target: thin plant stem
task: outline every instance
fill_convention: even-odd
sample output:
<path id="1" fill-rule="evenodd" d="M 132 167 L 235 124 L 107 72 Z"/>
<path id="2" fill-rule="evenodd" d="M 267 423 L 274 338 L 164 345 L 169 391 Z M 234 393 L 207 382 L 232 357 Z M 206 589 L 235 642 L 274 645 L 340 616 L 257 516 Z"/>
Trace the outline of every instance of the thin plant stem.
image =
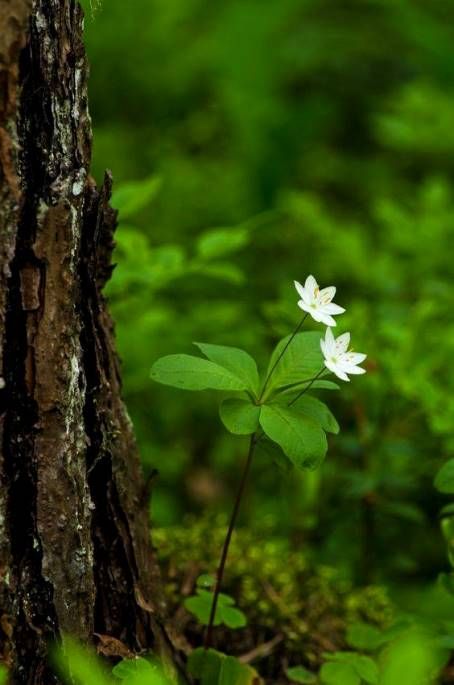
<path id="1" fill-rule="evenodd" d="M 259 404 L 262 399 L 269 382 L 276 368 L 292 342 L 298 333 L 301 329 L 309 313 L 306 313 L 299 323 L 287 342 L 282 351 L 273 365 L 268 374 L 265 381 L 258 400 Z"/>
<path id="2" fill-rule="evenodd" d="M 310 389 L 313 384 L 321 375 L 325 370 L 325 367 L 322 367 L 315 377 L 311 379 L 310 383 L 297 395 L 293 399 L 287 406 L 290 407 L 302 396 Z"/>
<path id="3" fill-rule="evenodd" d="M 207 649 L 211 646 L 213 629 L 217 606 L 223 578 L 227 557 L 233 532 L 250 470 L 255 447 L 257 443 L 257 435 L 255 432 L 250 439 L 248 454 L 232 513 L 223 547 L 219 565 L 217 572 L 215 588 L 213 598 L 208 625 L 204 642 L 204 648 Z"/>

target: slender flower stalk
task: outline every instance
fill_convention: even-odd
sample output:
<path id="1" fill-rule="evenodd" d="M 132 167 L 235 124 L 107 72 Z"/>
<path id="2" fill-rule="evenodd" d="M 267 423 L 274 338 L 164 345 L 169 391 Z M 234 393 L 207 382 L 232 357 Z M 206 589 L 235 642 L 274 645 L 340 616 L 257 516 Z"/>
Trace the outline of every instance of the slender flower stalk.
<path id="1" fill-rule="evenodd" d="M 289 402 L 287 406 L 290 407 L 302 396 L 310 389 L 315 381 L 320 378 L 321 374 L 325 371 L 325 367 L 322 367 L 315 377 L 312 378 L 306 387 Z"/>
<path id="2" fill-rule="evenodd" d="M 245 466 L 231 516 L 227 533 L 223 547 L 219 566 L 217 572 L 216 581 L 211 609 L 208 626 L 205 635 L 204 646 L 206 650 L 211 646 L 213 629 L 220 590 L 221 590 L 223 577 L 231 539 L 238 515 L 241 502 L 250 470 L 253 456 L 257 442 L 257 435 L 255 432 L 251 437 Z"/>

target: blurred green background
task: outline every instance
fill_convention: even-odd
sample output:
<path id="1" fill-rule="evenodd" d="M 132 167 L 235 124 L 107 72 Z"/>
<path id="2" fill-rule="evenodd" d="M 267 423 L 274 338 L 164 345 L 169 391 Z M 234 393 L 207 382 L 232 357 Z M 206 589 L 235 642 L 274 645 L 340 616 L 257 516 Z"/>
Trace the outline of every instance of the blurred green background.
<path id="1" fill-rule="evenodd" d="M 275 342 L 294 328 L 300 317 L 292 281 L 313 273 L 321 284 L 338 286 L 337 302 L 347 308 L 336 331 L 351 330 L 355 349 L 368 352 L 368 374 L 326 396 L 343 429 L 332 441 L 326 462 L 318 472 L 301 475 L 283 473 L 263 457 L 257 460 L 241 521 L 262 535 L 279 533 L 310 552 L 317 561 L 335 566 L 357 583 L 386 582 L 401 589 L 432 581 L 449 565 L 438 519 L 439 509 L 450 500 L 433 489 L 434 473 L 454 453 L 454 285 L 453 281 L 454 203 L 454 3 L 441 0 L 154 0 L 107 0 L 93 13 L 87 0 L 87 47 L 91 64 L 90 101 L 94 127 L 94 174 L 99 182 L 106 166 L 112 169 L 116 184 L 114 203 L 121 210 L 115 273 L 109 291 L 123 364 L 125 398 L 136 428 L 145 470 L 160 469 L 151 507 L 154 526 L 179 524 L 189 512 L 200 517 L 229 511 L 248 441 L 228 435 L 220 425 L 213 396 L 179 392 L 150 382 L 149 370 L 156 357 L 173 352 L 194 352 L 192 340 L 242 346 L 264 364 Z"/>

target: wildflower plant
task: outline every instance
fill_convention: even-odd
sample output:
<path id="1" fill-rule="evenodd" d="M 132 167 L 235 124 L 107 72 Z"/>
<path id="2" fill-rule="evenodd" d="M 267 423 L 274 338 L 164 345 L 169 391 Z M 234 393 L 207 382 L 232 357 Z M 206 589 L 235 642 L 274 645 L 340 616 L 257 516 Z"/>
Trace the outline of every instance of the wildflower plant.
<path id="1" fill-rule="evenodd" d="M 298 305 L 305 313 L 293 333 L 279 342 L 274 351 L 262 381 L 255 361 L 248 353 L 238 348 L 202 343 L 194 343 L 205 358 L 183 354 L 174 354 L 157 359 L 152 368 L 150 377 L 157 382 L 186 390 L 216 390 L 229 394 L 221 400 L 219 411 L 221 421 L 230 433 L 240 436 L 249 436 L 249 446 L 244 468 L 223 547 L 213 594 L 205 642 L 207 648 L 211 645 L 212 629 L 218 622 L 217 609 L 225 566 L 231 539 L 256 447 L 272 443 L 280 457 L 299 469 L 315 469 L 324 461 L 328 446 L 326 434 L 339 432 L 338 423 L 326 404 L 310 392 L 319 389 L 335 389 L 339 386 L 329 378 L 332 374 L 344 381 L 349 381 L 349 374 L 361 374 L 366 371 L 358 365 L 365 360 L 366 355 L 349 351 L 350 336 L 347 332 L 335 339 L 330 328 L 336 326 L 335 316 L 341 314 L 346 310 L 332 302 L 336 292 L 334 285 L 320 290 L 314 276 L 307 276 L 304 286 L 295 281 L 295 286 L 300 298 Z M 301 331 L 308 316 L 328 326 L 323 339 L 317 331 Z"/>

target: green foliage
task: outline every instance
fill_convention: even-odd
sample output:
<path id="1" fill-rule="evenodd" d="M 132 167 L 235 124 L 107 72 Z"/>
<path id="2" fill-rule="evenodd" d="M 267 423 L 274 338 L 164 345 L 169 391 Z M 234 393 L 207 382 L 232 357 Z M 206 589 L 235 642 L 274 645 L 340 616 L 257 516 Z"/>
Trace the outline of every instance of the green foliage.
<path id="1" fill-rule="evenodd" d="M 77 685 L 113 685 L 107 670 L 101 664 L 95 654 L 72 639 L 66 636 L 62 649 L 55 649 L 54 654 L 54 660 L 58 670 L 61 675 L 68 684 L 73 682 Z"/>
<path id="2" fill-rule="evenodd" d="M 259 376 L 256 363 L 250 355 L 238 348 L 200 343 L 195 343 L 208 359 L 208 361 L 186 355 L 172 355 L 161 358 L 152 366 L 151 377 L 161 383 L 189 390 L 246 390 L 249 400 L 227 399 L 221 403 L 219 411 L 222 422 L 228 431 L 236 435 L 246 435 L 256 433 L 260 423 L 264 435 L 279 446 L 286 458 L 298 469 L 315 469 L 323 462 L 328 447 L 325 431 L 336 433 L 340 430 L 336 420 L 326 405 L 316 398 L 306 395 L 300 397 L 302 382 L 311 382 L 310 376 L 319 372 L 322 365 L 319 333 L 299 333 L 290 341 L 289 337 L 283 339 L 273 352 L 262 389 L 259 389 Z M 290 392 L 281 395 L 272 393 L 284 389 Z"/>
<path id="3" fill-rule="evenodd" d="M 232 629 L 237 629 L 246 626 L 247 622 L 246 616 L 242 611 L 235 607 L 235 599 L 221 592 L 218 597 L 218 602 L 213 625 L 217 626 L 224 625 Z M 183 605 L 193 614 L 202 625 L 208 625 L 213 599 L 213 593 L 198 587 L 196 593 L 196 595 L 186 598 Z"/>
<path id="4" fill-rule="evenodd" d="M 260 681 L 255 670 L 249 666 L 241 664 L 236 658 L 225 655 L 212 649 L 206 650 L 201 648 L 193 651 L 189 658 L 188 665 L 189 672 L 200 681 L 200 685 L 260 685 Z"/>
<path id="5" fill-rule="evenodd" d="M 213 230 L 202 234 L 197 241 L 196 246 L 197 253 L 200 258 L 207 260 L 214 258 L 223 257 L 235 252 L 249 243 L 249 233 L 247 229 L 243 227 L 237 228 L 222 228 Z"/>
<path id="6" fill-rule="evenodd" d="M 246 435 L 254 433 L 258 430 L 261 409 L 260 407 L 245 400 L 231 398 L 224 400 L 220 406 L 219 411 L 222 422 L 228 431 L 236 435 Z"/>
<path id="7" fill-rule="evenodd" d="M 373 625 L 361 622 L 357 622 L 348 627 L 346 638 L 347 641 L 350 646 L 359 650 L 370 651 L 374 651 L 383 645 L 387 640 L 387 638 L 383 631 Z"/>
<path id="8" fill-rule="evenodd" d="M 161 668 L 158 663 L 140 657 L 135 659 L 126 659 L 120 662 L 113 668 L 112 673 L 116 678 L 122 681 L 123 685 L 171 685 L 169 679 L 164 676 Z"/>
<path id="9" fill-rule="evenodd" d="M 241 515 L 252 552 L 237 549 L 231 591 L 250 619 L 270 632 L 283 625 L 287 644 L 306 644 L 314 662 L 291 650 L 290 663 L 319 664 L 318 647 L 305 633 L 297 609 L 303 605 L 311 632 L 321 631 L 341 651 L 345 624 L 365 620 L 382 629 L 370 614 L 380 611 L 364 590 L 355 595 L 351 584 L 376 582 L 392 588 L 405 609 L 420 610 L 428 581 L 446 566 L 446 541 L 451 559 L 451 513 L 442 514 L 442 534 L 435 529 L 435 511 L 448 501 L 451 490 L 438 493 L 429 486 L 442 466 L 453 458 L 454 372 L 453 274 L 454 178 L 452 5 L 438 1 L 346 2 L 232 0 L 208 5 L 202 0 L 136 0 L 132 3 L 110 0 L 87 26 L 91 74 L 91 108 L 95 126 L 94 173 L 100 179 L 107 164 L 120 184 L 136 179 L 161 179 L 155 193 L 128 220 L 120 213 L 114 278 L 108 289 L 123 363 L 124 395 L 136 428 L 145 469 L 159 468 L 160 478 L 151 502 L 154 523 L 180 524 L 186 512 L 226 512 L 237 484 L 237 465 L 244 449 L 243 442 L 221 434 L 209 399 L 195 394 L 173 402 L 167 388 L 149 382 L 149 362 L 194 340 L 210 340 L 251 350 L 263 370 L 275 341 L 288 333 L 295 320 L 295 303 L 288 284 L 312 271 L 322 283 L 336 283 L 338 303 L 346 307 L 341 326 L 356 331 L 355 345 L 368 352 L 368 374 L 341 403 L 332 392 L 329 403 L 344 430 L 330 445 L 331 455 L 316 472 L 287 472 L 288 460 L 277 445 L 262 439 L 249 500 Z M 349 586 L 349 601 L 318 574 L 312 590 L 300 565 L 310 556 L 319 569 L 334 564 Z M 258 570 L 268 563 L 289 616 L 259 592 Z M 259 548 L 249 536 L 258 520 L 280 552 Z M 298 386 L 267 389 L 283 406 L 297 394 Z M 304 596 L 316 596 L 324 623 L 304 603 Z M 208 535 L 195 529 L 185 534 L 202 547 Z M 214 543 L 202 569 L 213 569 L 218 553 Z M 321 398 L 330 381 L 319 380 L 309 390 Z M 351 630 L 352 648 L 371 639 Z M 284 469 L 264 469 L 264 459 L 278 459 Z M 282 546 L 288 538 L 303 543 L 303 552 Z M 440 580 L 448 589 L 454 587 L 449 566 Z M 442 616 L 447 599 L 431 611 Z M 178 542 L 189 558 L 191 553 L 181 535 Z M 292 583 L 305 590 L 301 598 Z M 443 474 L 442 488 L 451 487 Z"/>
<path id="10" fill-rule="evenodd" d="M 112 206 L 119 211 L 121 216 L 121 220 L 128 219 L 136 214 L 146 207 L 157 195 L 159 191 L 162 179 L 152 176 L 139 181 L 124 183 L 118 186 L 114 191 L 112 198 Z"/>
<path id="11" fill-rule="evenodd" d="M 8 671 L 4 666 L 0 666 L 0 685 L 5 685 L 7 684 L 8 676 Z"/>
<path id="12" fill-rule="evenodd" d="M 320 424 L 324 431 L 336 434 L 339 433 L 340 428 L 334 416 L 325 403 L 316 398 L 309 395 L 304 395 L 294 402 L 292 406 L 298 411 L 312 419 L 316 422 Z"/>
<path id="13" fill-rule="evenodd" d="M 256 363 L 251 356 L 241 349 L 203 343 L 195 343 L 206 357 L 213 362 L 218 364 L 230 371 L 243 381 L 246 385 L 247 389 L 255 395 L 258 393 L 259 385 L 259 377 Z"/>
<path id="14" fill-rule="evenodd" d="M 296 410 L 277 405 L 262 406 L 260 417 L 260 423 L 266 435 L 280 446 L 285 454 L 297 468 L 316 468 L 324 459 L 327 449 L 327 443 L 325 434 L 319 423 L 310 417 L 300 413 Z"/>
<path id="15" fill-rule="evenodd" d="M 96 655 L 86 647 L 81 645 L 71 638 L 65 636 L 63 648 L 55 649 L 53 653 L 53 659 L 60 675 L 68 685 L 115 685 L 120 679 L 124 685 L 176 685 L 176 681 L 169 676 L 165 676 L 162 669 L 157 661 L 141 658 L 124 660 L 120 662 L 112 669 L 112 677 Z"/>
<path id="16" fill-rule="evenodd" d="M 454 494 L 454 459 L 449 459 L 441 468 L 436 475 L 434 482 L 435 487 L 442 493 L 450 494 Z"/>
<path id="17" fill-rule="evenodd" d="M 359 685 L 363 682 L 372 685 L 378 685 L 379 679 L 379 670 L 377 665 L 373 659 L 367 656 L 359 654 L 355 652 L 334 652 L 326 655 L 329 661 L 322 666 L 320 673 L 321 681 L 329 685 Z"/>
<path id="18" fill-rule="evenodd" d="M 210 361 L 184 354 L 177 354 L 164 357 L 155 362 L 152 368 L 151 375 L 152 379 L 163 384 L 187 390 L 201 390 L 210 389 L 228 391 L 241 391 L 247 388 L 246 382 L 223 367 Z"/>
<path id="19" fill-rule="evenodd" d="M 292 386 L 295 391 L 299 386 L 312 379 L 323 367 L 323 361 L 320 349 L 320 343 L 321 333 L 315 332 L 297 334 L 276 368 L 266 393 L 265 398 L 274 391 Z M 279 342 L 272 354 L 269 364 L 268 372 L 273 366 L 290 339 L 289 335 Z"/>
<path id="20" fill-rule="evenodd" d="M 440 654 L 429 635 L 415 631 L 410 631 L 391 644 L 388 651 L 384 655 L 380 685 L 401 685 L 403 673 L 409 683 L 416 685 L 430 685 L 436 682 L 436 677 L 440 670 Z"/>
<path id="21" fill-rule="evenodd" d="M 297 666 L 286 669 L 286 675 L 289 680 L 294 683 L 306 684 L 307 685 L 316 684 L 317 680 L 316 676 L 305 668 L 301 666 Z"/>
<path id="22" fill-rule="evenodd" d="M 273 635 L 277 625 L 285 640 L 276 648 L 275 654 L 284 656 L 290 663 L 299 664 L 302 658 L 315 672 L 324 659 L 323 644 L 327 641 L 340 651 L 344 646 L 347 627 L 362 620 L 380 629 L 387 628 L 393 619 L 394 609 L 383 588 L 377 587 L 355 589 L 339 570 L 314 563 L 309 553 L 292 548 L 291 544 L 268 528 L 267 518 L 259 520 L 253 529 L 240 528 L 233 537 L 224 591 L 237 598 L 238 604 L 248 619 L 248 624 L 238 636 L 253 640 L 255 635 Z M 204 572 L 216 563 L 225 532 L 225 520 L 199 519 L 186 521 L 184 526 L 158 529 L 154 531 L 153 538 L 164 574 L 166 595 L 171 613 L 177 613 L 180 626 L 186 625 L 179 608 L 184 600 L 182 588 L 187 592 L 187 579 Z M 203 632 L 198 622 L 190 621 L 188 634 L 192 636 L 196 630 L 202 639 Z M 231 634 L 221 627 L 215 629 L 223 641 L 231 640 Z M 209 578 L 208 585 L 212 585 L 213 579 Z M 200 588 L 200 576 L 196 583 Z"/>

